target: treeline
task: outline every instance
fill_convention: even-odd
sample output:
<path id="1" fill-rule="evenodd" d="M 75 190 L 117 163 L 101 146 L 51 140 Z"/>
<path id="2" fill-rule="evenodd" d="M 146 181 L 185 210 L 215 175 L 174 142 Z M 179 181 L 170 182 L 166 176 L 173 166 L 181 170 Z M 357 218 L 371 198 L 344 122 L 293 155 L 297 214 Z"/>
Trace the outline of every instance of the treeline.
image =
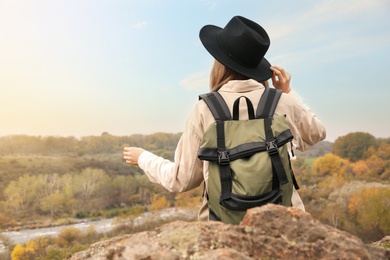
<path id="1" fill-rule="evenodd" d="M 40 136 L 18 135 L 6 136 L 0 137 L 0 156 L 21 155 L 39 155 L 43 156 L 66 155 L 78 156 L 102 154 L 117 154 L 125 146 L 130 146 L 142 147 L 156 152 L 167 153 L 167 156 L 171 156 L 172 151 L 175 149 L 181 134 L 158 133 L 147 135 L 113 136 L 106 132 L 99 136 L 87 136 L 79 138 L 71 136 L 67 137 L 55 136 Z"/>

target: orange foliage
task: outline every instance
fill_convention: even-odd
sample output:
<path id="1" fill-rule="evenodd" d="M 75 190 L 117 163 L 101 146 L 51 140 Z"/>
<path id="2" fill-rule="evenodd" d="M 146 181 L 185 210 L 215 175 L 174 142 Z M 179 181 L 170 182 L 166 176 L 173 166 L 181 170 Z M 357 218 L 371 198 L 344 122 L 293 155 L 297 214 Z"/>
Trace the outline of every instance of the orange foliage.
<path id="1" fill-rule="evenodd" d="M 322 189 L 328 189 L 333 190 L 342 187 L 346 182 L 345 177 L 344 179 L 343 174 L 334 174 L 334 175 L 327 177 L 325 180 L 318 184 L 319 188 Z"/>
<path id="2" fill-rule="evenodd" d="M 381 144 L 378 148 L 376 153 L 378 156 L 379 157 L 384 160 L 390 160 L 390 143 L 387 143 L 385 142 Z"/>
<path id="3" fill-rule="evenodd" d="M 356 216 L 356 220 L 359 224 L 366 232 L 370 232 L 376 229 L 381 230 L 385 234 L 390 232 L 390 188 L 382 187 L 376 187 L 372 188 L 362 189 L 351 194 L 348 200 L 348 209 L 351 214 Z"/>
<path id="4" fill-rule="evenodd" d="M 175 197 L 175 207 L 177 208 L 181 207 L 182 208 L 186 208 L 184 207 L 191 208 L 198 207 L 203 199 L 202 194 L 203 190 L 203 186 L 199 186 L 198 188 L 186 192 L 180 193 L 178 193 Z"/>
<path id="5" fill-rule="evenodd" d="M 389 167 L 388 163 L 389 162 L 382 159 L 376 155 L 372 155 L 368 160 L 366 160 L 368 168 L 369 169 L 366 175 L 369 177 L 374 177 L 374 178 L 381 175 L 385 170 L 386 167 Z"/>
<path id="6" fill-rule="evenodd" d="M 347 161 L 336 155 L 332 154 L 329 153 L 317 159 L 313 164 L 313 173 L 317 175 L 322 176 L 339 173 L 341 172 L 343 166 L 347 164 Z"/>
<path id="7" fill-rule="evenodd" d="M 160 196 L 156 194 L 155 194 L 151 200 L 151 203 L 150 210 L 159 210 L 163 209 L 171 207 L 169 203 L 164 196 Z"/>
<path id="8" fill-rule="evenodd" d="M 13 260 L 17 260 L 28 259 L 28 257 L 25 248 L 22 244 L 17 244 L 14 248 L 12 252 L 11 256 Z"/>
<path id="9" fill-rule="evenodd" d="M 34 240 L 29 241 L 24 244 L 19 244 L 15 246 L 11 254 L 12 259 L 15 260 L 25 260 L 36 259 L 36 257 L 41 255 L 44 254 L 46 248 L 48 244 L 48 238 L 46 237 L 41 237 Z"/>
<path id="10" fill-rule="evenodd" d="M 366 161 L 361 160 L 354 163 L 352 163 L 352 170 L 355 176 L 362 176 L 368 172 L 369 170 L 368 166 Z"/>
<path id="11" fill-rule="evenodd" d="M 356 213 L 358 208 L 362 203 L 362 197 L 360 196 L 354 195 L 349 198 L 348 209 L 350 214 L 352 214 L 352 215 Z"/>

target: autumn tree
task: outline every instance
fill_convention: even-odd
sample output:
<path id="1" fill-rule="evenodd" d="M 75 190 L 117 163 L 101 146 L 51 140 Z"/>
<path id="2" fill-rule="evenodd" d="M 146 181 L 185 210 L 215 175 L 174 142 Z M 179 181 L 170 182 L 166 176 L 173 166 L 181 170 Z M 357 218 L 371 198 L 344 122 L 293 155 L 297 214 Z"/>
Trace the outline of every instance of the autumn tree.
<path id="1" fill-rule="evenodd" d="M 60 207 L 63 203 L 65 199 L 62 193 L 58 190 L 53 193 L 45 197 L 41 200 L 41 208 L 44 212 L 45 211 L 49 212 L 51 217 L 54 218 L 56 215 L 61 209 L 61 207 Z"/>
<path id="2" fill-rule="evenodd" d="M 140 199 L 142 199 L 138 202 L 141 204 L 147 205 L 151 202 L 152 198 L 154 195 L 154 188 L 156 184 L 151 183 L 147 177 L 145 175 L 141 174 L 137 174 L 137 175 L 133 177 L 137 184 L 137 192 L 140 196 Z M 129 200 L 130 202 L 130 197 Z"/>
<path id="3" fill-rule="evenodd" d="M 319 183 L 318 184 L 318 188 L 316 193 L 315 198 L 327 198 L 328 195 L 333 191 L 343 186 L 346 182 L 344 175 L 340 174 L 335 174 L 327 176 Z"/>
<path id="4" fill-rule="evenodd" d="M 390 233 L 390 188 L 384 187 L 377 187 L 375 188 L 361 189 L 351 194 L 348 199 L 348 208 L 350 215 L 354 217 L 359 227 L 361 235 L 362 233 L 368 239 L 372 241 L 380 239 L 386 234 Z"/>
<path id="5" fill-rule="evenodd" d="M 46 255 L 46 253 L 45 249 L 48 245 L 50 240 L 50 238 L 46 236 L 43 236 L 36 239 L 32 240 L 29 241 L 24 244 L 17 244 L 14 248 L 11 254 L 12 259 L 15 260 L 32 260 L 36 259 L 40 256 L 42 256 Z"/>
<path id="6" fill-rule="evenodd" d="M 112 179 L 110 190 L 112 195 L 111 198 L 112 198 L 111 205 L 115 205 L 119 207 L 130 204 L 130 200 L 129 200 L 132 196 L 136 194 L 137 188 L 137 183 L 134 177 L 132 176 L 117 176 Z"/>
<path id="7" fill-rule="evenodd" d="M 324 222 L 329 224 L 336 228 L 339 228 L 342 220 L 343 219 L 344 211 L 343 205 L 334 201 L 329 203 L 328 203 L 324 209 L 321 215 L 321 219 L 325 220 Z"/>
<path id="8" fill-rule="evenodd" d="M 21 244 L 17 244 L 14 248 L 12 252 L 11 256 L 13 260 L 26 260 L 30 259 L 28 253 L 25 248 L 26 247 Z"/>
<path id="9" fill-rule="evenodd" d="M 366 175 L 368 171 L 369 173 L 369 168 L 366 161 L 362 160 L 360 160 L 352 164 L 352 170 L 355 176 L 360 177 Z"/>
<path id="10" fill-rule="evenodd" d="M 152 211 L 155 210 L 159 210 L 167 208 L 171 207 L 170 206 L 169 202 L 167 201 L 165 197 L 155 194 L 152 199 L 151 202 L 150 210 Z"/>
<path id="11" fill-rule="evenodd" d="M 75 190 L 75 194 L 79 200 L 78 199 L 79 204 L 78 206 L 79 210 L 84 211 L 88 211 L 95 207 L 93 201 L 97 193 L 99 193 L 99 189 L 104 183 L 108 182 L 109 178 L 107 174 L 103 170 L 99 169 L 86 168 L 79 174 L 74 177 L 73 184 Z"/>
<path id="12" fill-rule="evenodd" d="M 348 163 L 343 159 L 336 155 L 332 154 L 327 154 L 315 160 L 313 164 L 312 170 L 315 175 L 324 176 L 335 174 L 337 174 L 341 172 L 343 167 Z"/>
<path id="13" fill-rule="evenodd" d="M 390 139 L 386 140 L 388 141 L 384 141 L 380 142 L 380 144 L 377 150 L 376 151 L 377 156 L 385 160 L 390 160 Z"/>
<path id="14" fill-rule="evenodd" d="M 17 215 L 24 215 L 30 212 L 35 212 L 37 207 L 39 209 L 39 201 L 37 198 L 38 191 L 42 189 L 42 184 L 37 177 L 38 176 L 23 175 L 15 181 L 13 181 L 8 185 L 4 191 L 4 193 L 6 200 L 4 203 L 5 208 L 6 208 Z"/>
<path id="15" fill-rule="evenodd" d="M 337 138 L 333 144 L 332 153 L 346 159 L 350 160 L 351 162 L 355 162 L 359 160 L 364 159 L 368 157 L 367 152 L 370 147 L 375 147 L 377 144 L 375 137 L 368 133 L 358 132 L 354 132 L 356 133 L 351 133 L 341 137 Z"/>

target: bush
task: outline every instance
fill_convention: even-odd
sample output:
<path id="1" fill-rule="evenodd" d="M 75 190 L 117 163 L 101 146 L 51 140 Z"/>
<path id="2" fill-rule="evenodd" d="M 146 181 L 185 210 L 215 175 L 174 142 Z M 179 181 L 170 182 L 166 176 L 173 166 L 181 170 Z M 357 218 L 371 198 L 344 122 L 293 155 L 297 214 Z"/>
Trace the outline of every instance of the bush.
<path id="1" fill-rule="evenodd" d="M 82 238 L 82 233 L 79 229 L 72 227 L 68 227 L 70 228 L 65 228 L 62 230 L 61 230 L 56 239 L 56 244 L 61 247 L 68 247 L 75 243 L 76 242 L 80 241 Z"/>

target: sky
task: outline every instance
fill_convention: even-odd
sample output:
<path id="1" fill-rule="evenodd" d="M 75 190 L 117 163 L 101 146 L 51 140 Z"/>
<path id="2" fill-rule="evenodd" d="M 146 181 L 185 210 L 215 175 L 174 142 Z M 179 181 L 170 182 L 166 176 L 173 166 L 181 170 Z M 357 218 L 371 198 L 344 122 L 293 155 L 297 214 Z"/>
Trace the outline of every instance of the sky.
<path id="1" fill-rule="evenodd" d="M 283 67 L 292 75 L 291 86 L 327 127 L 327 140 L 332 142 L 339 137 L 352 132 L 367 132 L 378 138 L 390 138 L 390 0 L 318 0 L 314 1 L 250 0 L 243 1 L 223 0 L 126 0 L 35 0 L 0 0 L 0 136 L 25 134 L 40 136 L 73 136 L 78 137 L 108 133 L 114 135 L 150 134 L 158 132 L 176 133 L 182 132 L 188 115 L 198 99 L 198 95 L 209 91 L 208 79 L 213 59 L 202 45 L 198 37 L 200 28 L 208 24 L 224 27 L 233 16 L 240 15 L 259 23 L 266 29 L 271 39 L 271 45 L 266 55 L 271 64 Z"/>

